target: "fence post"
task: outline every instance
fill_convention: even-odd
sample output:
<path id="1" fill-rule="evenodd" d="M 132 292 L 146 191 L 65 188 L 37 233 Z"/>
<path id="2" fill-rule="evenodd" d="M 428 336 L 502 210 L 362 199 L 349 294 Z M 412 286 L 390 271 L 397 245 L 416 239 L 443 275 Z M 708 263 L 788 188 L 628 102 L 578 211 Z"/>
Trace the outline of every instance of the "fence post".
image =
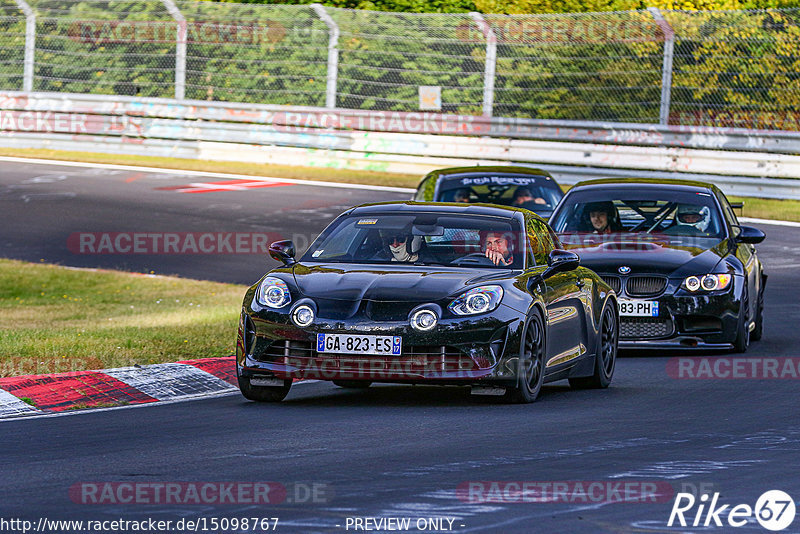
<path id="1" fill-rule="evenodd" d="M 175 98 L 182 101 L 185 97 L 186 67 L 187 43 L 187 24 L 185 18 L 172 0 L 161 0 L 163 4 L 169 13 L 177 23 L 176 46 L 175 87 Z"/>
<path id="2" fill-rule="evenodd" d="M 336 104 L 338 77 L 338 43 L 340 32 L 337 24 L 321 4 L 317 3 L 311 4 L 317 16 L 327 25 L 329 32 L 327 71 L 326 100 L 325 108 L 336 108 Z"/>
<path id="3" fill-rule="evenodd" d="M 473 20 L 482 32 L 486 41 L 486 57 L 484 77 L 483 104 L 483 115 L 487 117 L 491 117 L 493 113 L 493 104 L 494 96 L 497 48 L 497 41 L 496 36 L 490 25 L 486 21 L 481 13 L 475 12 L 470 13 Z"/>
<path id="4" fill-rule="evenodd" d="M 23 91 L 32 93 L 33 89 L 35 50 L 36 16 L 33 10 L 25 0 L 15 0 L 16 4 L 24 14 L 26 18 L 26 30 L 24 60 L 23 87 Z"/>
<path id="5" fill-rule="evenodd" d="M 658 8 L 652 7 L 647 9 L 651 14 L 661 29 L 664 35 L 664 40 L 661 93 L 659 124 L 664 125 L 668 125 L 671 100 L 671 94 L 675 32 Z"/>

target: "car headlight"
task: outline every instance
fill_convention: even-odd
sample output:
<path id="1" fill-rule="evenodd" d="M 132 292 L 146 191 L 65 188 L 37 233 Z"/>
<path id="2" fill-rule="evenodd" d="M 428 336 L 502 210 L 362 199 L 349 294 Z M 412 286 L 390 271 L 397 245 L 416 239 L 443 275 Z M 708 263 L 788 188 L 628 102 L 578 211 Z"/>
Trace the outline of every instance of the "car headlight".
<path id="1" fill-rule="evenodd" d="M 262 281 L 258 289 L 256 296 L 256 301 L 261 305 L 273 308 L 280 308 L 291 302 L 291 296 L 286 283 L 278 278 L 272 277 L 265 277 Z"/>
<path id="2" fill-rule="evenodd" d="M 438 322 L 438 317 L 435 311 L 428 309 L 423 309 L 413 314 L 410 320 L 410 323 L 413 328 L 420 331 L 428 331 L 433 329 Z"/>
<path id="3" fill-rule="evenodd" d="M 701 290 L 706 291 L 714 291 L 724 289 L 728 287 L 733 276 L 729 274 L 705 274 L 707 275 L 690 276 L 685 279 L 683 284 L 684 288 L 691 292 L 696 292 Z"/>
<path id="4" fill-rule="evenodd" d="M 304 304 L 297 307 L 292 314 L 292 318 L 296 325 L 302 327 L 306 327 L 310 325 L 314 320 L 314 313 L 313 309 L 309 306 Z"/>
<path id="5" fill-rule="evenodd" d="M 458 297 L 449 305 L 448 309 L 455 314 L 460 316 L 485 313 L 493 310 L 497 308 L 503 296 L 503 290 L 501 286 L 495 285 L 472 288 Z"/>

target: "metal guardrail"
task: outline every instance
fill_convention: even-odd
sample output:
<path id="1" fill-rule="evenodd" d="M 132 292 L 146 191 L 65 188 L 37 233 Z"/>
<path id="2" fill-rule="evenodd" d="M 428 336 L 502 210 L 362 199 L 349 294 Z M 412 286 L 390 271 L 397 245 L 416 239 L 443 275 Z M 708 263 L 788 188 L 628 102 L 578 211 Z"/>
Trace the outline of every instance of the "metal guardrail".
<path id="1" fill-rule="evenodd" d="M 718 184 L 729 193 L 745 196 L 800 199 L 800 134 L 697 127 L 662 127 L 653 125 L 507 119 L 445 114 L 359 111 L 161 99 L 141 99 L 95 95 L 17 92 L 0 94 L 0 145 L 6 146 L 185 157 L 200 159 L 247 161 L 363 169 L 422 174 L 436 167 L 516 162 L 551 169 L 567 184 L 584 177 L 625 175 L 700 179 Z"/>

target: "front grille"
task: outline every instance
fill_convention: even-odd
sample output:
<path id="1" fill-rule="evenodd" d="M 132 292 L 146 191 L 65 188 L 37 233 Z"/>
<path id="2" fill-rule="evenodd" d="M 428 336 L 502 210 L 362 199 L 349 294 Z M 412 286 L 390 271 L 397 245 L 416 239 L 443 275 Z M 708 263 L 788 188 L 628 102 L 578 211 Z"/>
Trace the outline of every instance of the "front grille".
<path id="1" fill-rule="evenodd" d="M 260 351 L 256 351 L 253 355 L 256 360 L 266 362 L 283 363 L 285 357 L 294 357 L 307 358 L 312 356 L 316 353 L 310 341 L 283 340 L 271 342 L 267 347 Z"/>
<path id="2" fill-rule="evenodd" d="M 670 336 L 673 332 L 673 325 L 671 319 L 651 318 L 621 317 L 619 333 L 621 339 L 638 339 L 661 338 Z"/>
<path id="3" fill-rule="evenodd" d="M 605 283 L 609 285 L 615 293 L 619 294 L 621 289 L 621 279 L 617 276 L 611 275 L 607 275 L 603 274 L 601 277 Z"/>
<path id="4" fill-rule="evenodd" d="M 280 340 L 273 343 L 253 356 L 259 361 L 280 364 L 287 364 L 302 370 L 321 370 L 338 373 L 370 373 L 387 374 L 391 376 L 436 374 L 441 372 L 474 371 L 491 367 L 489 360 L 483 357 L 474 359 L 454 346 L 404 346 L 402 356 L 380 355 L 336 354 L 318 353 L 309 341 Z"/>
<path id="5" fill-rule="evenodd" d="M 626 294 L 635 297 L 651 297 L 656 296 L 663 292 L 667 284 L 667 278 L 659 276 L 643 276 L 632 276 L 627 279 L 625 286 Z"/>

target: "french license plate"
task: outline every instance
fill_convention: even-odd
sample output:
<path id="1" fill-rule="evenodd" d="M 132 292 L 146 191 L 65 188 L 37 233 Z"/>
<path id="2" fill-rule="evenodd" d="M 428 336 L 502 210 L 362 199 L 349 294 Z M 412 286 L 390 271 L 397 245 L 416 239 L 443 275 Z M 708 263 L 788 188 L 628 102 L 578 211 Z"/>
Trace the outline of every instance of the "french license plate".
<path id="1" fill-rule="evenodd" d="M 636 300 L 627 300 L 621 299 L 619 302 L 619 310 L 620 316 L 645 317 L 657 317 L 659 313 L 658 301 Z"/>
<path id="2" fill-rule="evenodd" d="M 346 334 L 323 334 L 317 334 L 317 353 L 336 353 L 353 354 L 376 355 L 401 355 L 402 343 L 402 338 L 397 336 L 356 335 Z"/>

